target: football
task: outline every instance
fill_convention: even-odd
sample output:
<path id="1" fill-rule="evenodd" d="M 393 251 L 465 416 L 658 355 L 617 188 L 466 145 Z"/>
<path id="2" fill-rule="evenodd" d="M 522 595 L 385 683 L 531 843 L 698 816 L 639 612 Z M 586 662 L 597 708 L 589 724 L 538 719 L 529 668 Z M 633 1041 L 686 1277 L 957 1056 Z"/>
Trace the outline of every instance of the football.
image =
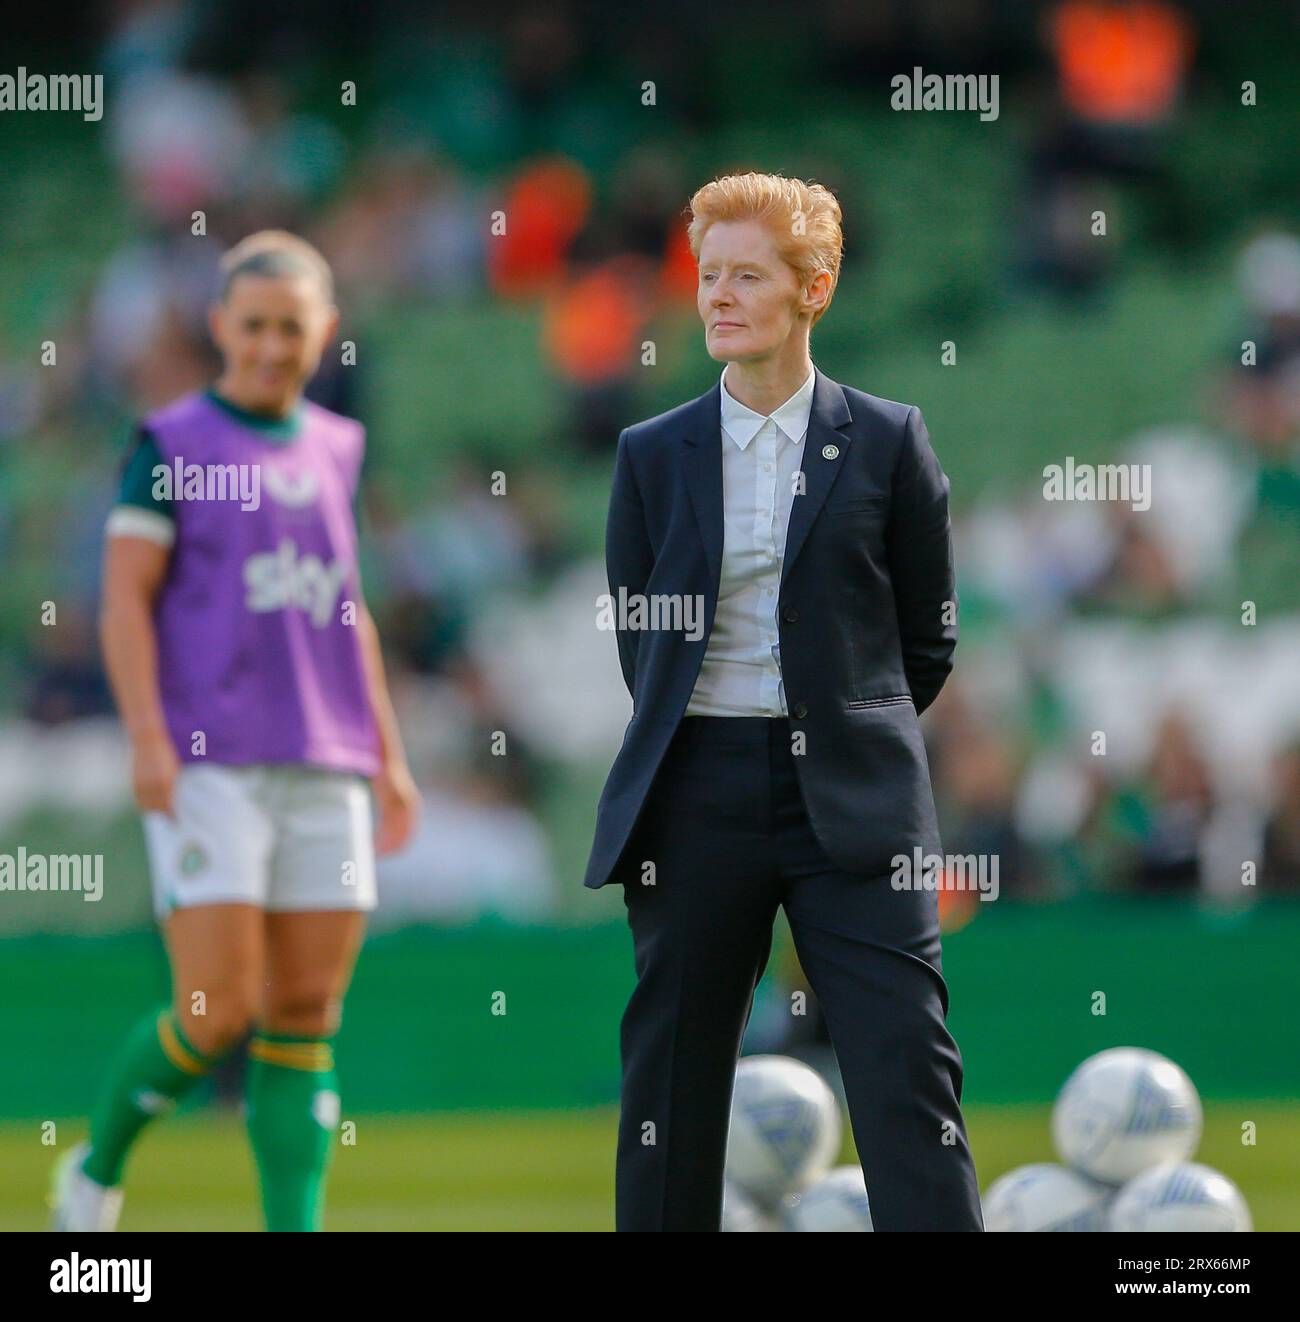
<path id="1" fill-rule="evenodd" d="M 829 1085 L 810 1067 L 787 1057 L 767 1055 L 741 1059 L 736 1072 L 727 1155 L 727 1178 L 764 1209 L 773 1209 L 783 1196 L 806 1187 L 828 1172 L 840 1148 L 842 1128 L 838 1106 Z"/>
<path id="2" fill-rule="evenodd" d="M 1181 1068 L 1157 1052 L 1138 1048 L 1112 1048 L 1088 1058 L 1066 1080 L 1053 1109 L 1051 1127 L 1057 1153 L 1064 1162 L 1089 1177 L 1111 1185 L 1121 1185 L 1153 1165 L 1187 1160 L 1196 1150 L 1202 1127 L 1202 1108 L 1195 1087 Z"/>
<path id="3" fill-rule="evenodd" d="M 1251 1231 L 1252 1223 L 1247 1204 L 1235 1184 L 1219 1172 L 1198 1163 L 1167 1163 L 1144 1172 L 1124 1187 L 1114 1201 L 1108 1228 L 1115 1231 Z"/>
<path id="4" fill-rule="evenodd" d="M 865 1232 L 874 1230 L 862 1169 L 858 1166 L 840 1166 L 795 1197 L 787 1219 L 789 1229 L 796 1232 Z"/>
<path id="5" fill-rule="evenodd" d="M 1049 1163 L 1038 1163 L 1018 1168 L 1004 1175 L 992 1184 L 983 1197 L 984 1229 L 989 1232 L 1097 1232 L 1106 1228 L 1106 1212 L 1114 1190 L 1065 1167 Z"/>

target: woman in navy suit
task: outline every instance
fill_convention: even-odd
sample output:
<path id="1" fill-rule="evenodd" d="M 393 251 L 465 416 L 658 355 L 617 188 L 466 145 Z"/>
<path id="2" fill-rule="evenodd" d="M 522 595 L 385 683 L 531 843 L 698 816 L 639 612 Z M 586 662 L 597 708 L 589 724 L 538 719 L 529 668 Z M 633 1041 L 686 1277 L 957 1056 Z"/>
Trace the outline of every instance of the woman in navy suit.
<path id="1" fill-rule="evenodd" d="M 934 875 L 919 875 L 941 848 L 918 718 L 949 674 L 958 630 L 946 482 L 918 410 L 837 384 L 811 364 L 810 330 L 831 304 L 841 264 L 841 208 L 827 188 L 767 174 L 721 177 L 693 195 L 689 238 L 699 266 L 698 305 L 710 357 L 725 365 L 719 384 L 698 399 L 625 430 L 620 437 L 607 531 L 607 561 L 621 663 L 635 710 L 601 800 L 586 885 L 623 884 L 638 979 L 622 1023 L 623 1087 L 617 1175 L 617 1226 L 624 1230 L 719 1229 L 731 1091 L 738 1053 L 779 906 L 785 908 L 802 965 L 824 1011 L 841 1070 L 876 1229 L 983 1229 L 975 1174 L 960 1110 L 962 1060 L 947 1028 Z"/>

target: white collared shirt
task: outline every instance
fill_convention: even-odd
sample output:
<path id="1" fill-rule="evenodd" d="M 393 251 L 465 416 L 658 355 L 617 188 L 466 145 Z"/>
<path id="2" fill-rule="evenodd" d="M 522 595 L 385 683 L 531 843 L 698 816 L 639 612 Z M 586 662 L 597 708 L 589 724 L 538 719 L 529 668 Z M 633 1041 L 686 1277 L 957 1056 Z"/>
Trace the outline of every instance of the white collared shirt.
<path id="1" fill-rule="evenodd" d="M 788 715 L 780 667 L 777 607 L 788 526 L 812 405 L 816 373 L 812 369 L 800 389 L 766 418 L 739 402 L 727 391 L 724 368 L 721 387 L 722 464 L 724 515 L 724 541 L 717 608 L 699 676 L 685 712 L 689 715 L 778 717 Z"/>

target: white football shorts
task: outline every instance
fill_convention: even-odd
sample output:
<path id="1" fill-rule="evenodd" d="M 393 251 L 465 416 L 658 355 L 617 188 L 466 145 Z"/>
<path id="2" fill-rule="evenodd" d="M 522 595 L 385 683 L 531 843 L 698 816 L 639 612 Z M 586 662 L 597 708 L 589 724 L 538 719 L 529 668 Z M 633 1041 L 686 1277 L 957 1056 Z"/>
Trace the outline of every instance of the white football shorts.
<path id="1" fill-rule="evenodd" d="M 360 775 L 299 765 L 238 766 L 191 763 L 183 764 L 175 785 L 172 816 L 154 811 L 142 816 L 152 876 L 155 912 L 161 920 L 176 908 L 241 901 L 270 911 L 372 910 L 377 904 L 371 806 L 367 781 Z"/>

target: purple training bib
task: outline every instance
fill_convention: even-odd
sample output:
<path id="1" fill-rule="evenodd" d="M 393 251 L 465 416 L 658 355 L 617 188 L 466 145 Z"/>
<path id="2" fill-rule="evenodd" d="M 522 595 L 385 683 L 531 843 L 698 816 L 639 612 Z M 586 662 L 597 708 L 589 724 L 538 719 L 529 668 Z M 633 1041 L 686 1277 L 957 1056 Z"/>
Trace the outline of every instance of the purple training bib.
<path id="1" fill-rule="evenodd" d="M 379 767 L 378 735 L 368 697 L 356 620 L 361 602 L 353 505 L 364 447 L 362 424 L 306 402 L 294 440 L 273 444 L 201 392 L 186 396 L 144 419 L 168 473 L 177 532 L 168 574 L 155 606 L 159 679 L 167 726 L 182 761 L 226 764 L 296 763 L 372 775 Z"/>

